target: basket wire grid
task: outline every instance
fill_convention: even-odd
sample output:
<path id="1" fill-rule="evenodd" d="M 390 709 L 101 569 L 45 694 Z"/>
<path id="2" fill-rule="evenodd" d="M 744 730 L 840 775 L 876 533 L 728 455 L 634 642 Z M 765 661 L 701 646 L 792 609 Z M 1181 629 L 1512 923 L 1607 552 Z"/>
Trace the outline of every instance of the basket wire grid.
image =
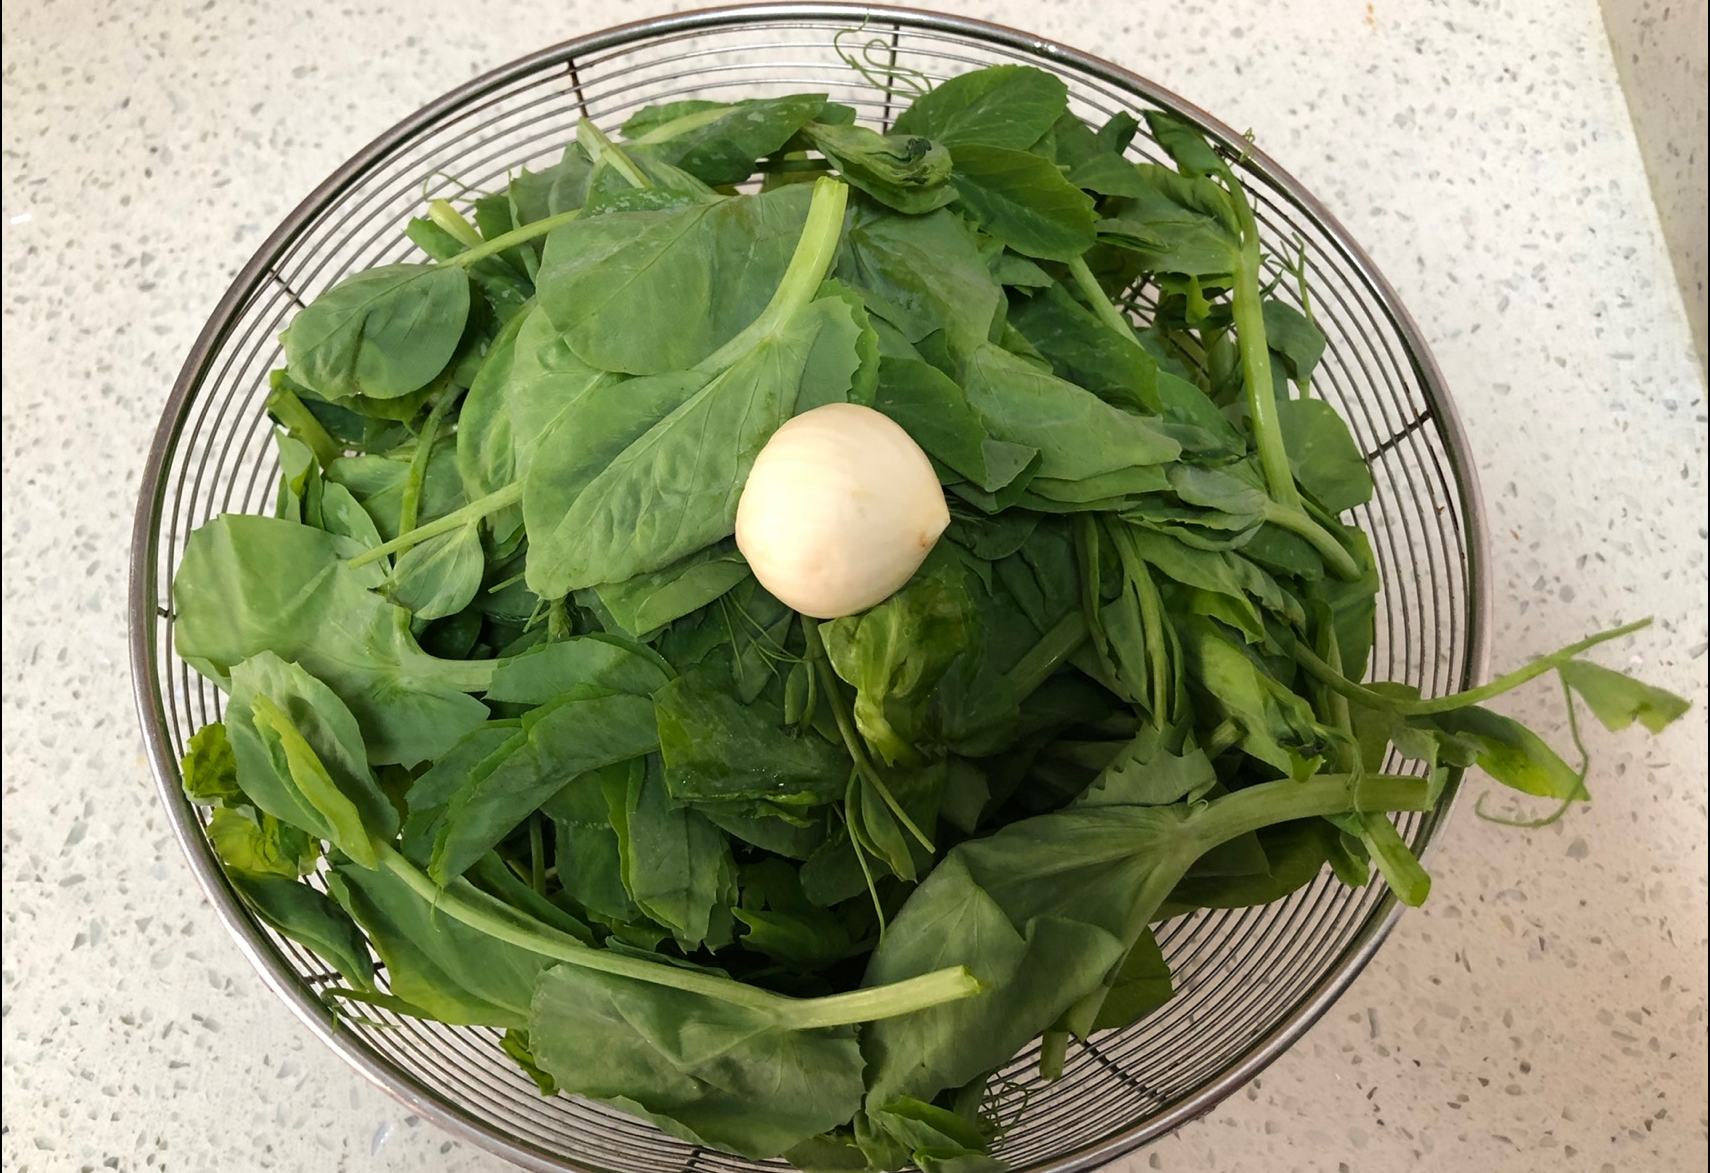
<path id="1" fill-rule="evenodd" d="M 1035 63 L 1065 78 L 1073 109 L 1096 124 L 1119 110 L 1169 109 L 1190 119 L 1233 154 L 1255 206 L 1282 299 L 1300 301 L 1275 257 L 1298 257 L 1305 268 L 1315 318 L 1329 341 L 1312 389 L 1344 413 L 1376 479 L 1375 497 L 1355 515 L 1370 537 L 1383 580 L 1371 674 L 1439 693 L 1471 685 L 1484 671 L 1481 507 L 1465 441 L 1432 359 L 1394 294 L 1342 228 L 1300 185 L 1224 125 L 1146 80 L 1083 53 L 982 22 L 909 10 L 830 4 L 750 5 L 643 21 L 561 44 L 475 80 L 385 133 L 311 194 L 264 244 L 227 291 L 190 355 L 168 401 L 148 463 L 135 527 L 130 605 L 133 671 L 138 707 L 162 799 L 203 890 L 262 977 L 318 1035 L 368 1078 L 447 1130 L 531 1169 L 621 1173 L 709 1173 L 779 1167 L 728 1156 L 672 1138 L 618 1110 L 564 1096 L 545 1099 L 500 1050 L 493 1030 L 441 1026 L 367 1009 L 378 1025 L 329 1020 L 318 993 L 339 980 L 316 957 L 259 924 L 230 890 L 181 786 L 177 764 L 190 733 L 221 714 L 221 694 L 174 656 L 170 582 L 189 531 L 221 512 L 267 512 L 277 470 L 264 405 L 268 371 L 280 362 L 279 333 L 297 308 L 350 272 L 412 256 L 400 228 L 424 198 L 504 185 L 508 172 L 553 163 L 584 115 L 610 132 L 638 107 L 664 101 L 822 91 L 885 126 L 909 99 L 882 86 L 885 75 L 913 71 L 934 81 L 992 63 Z M 987 1101 L 1000 1118 L 1016 1120 L 996 1149 L 1019 1170 L 1089 1170 L 1204 1113 L 1270 1062 L 1320 1016 L 1371 956 L 1395 917 L 1395 903 L 1379 882 L 1353 892 L 1326 874 L 1282 902 L 1254 909 L 1200 912 L 1159 925 L 1157 937 L 1176 977 L 1177 998 L 1135 1026 L 1071 1046 L 1063 1078 L 1049 1085 L 1037 1080 L 1035 1047 L 992 1079 Z M 1444 821 L 1447 804 L 1435 814 L 1404 816 L 1401 832 L 1422 852 Z M 868 77 L 841 61 L 839 45 L 868 57 Z M 1162 155 L 1142 131 L 1130 153 L 1154 161 Z M 1149 293 L 1133 290 L 1130 303 L 1144 316 Z"/>

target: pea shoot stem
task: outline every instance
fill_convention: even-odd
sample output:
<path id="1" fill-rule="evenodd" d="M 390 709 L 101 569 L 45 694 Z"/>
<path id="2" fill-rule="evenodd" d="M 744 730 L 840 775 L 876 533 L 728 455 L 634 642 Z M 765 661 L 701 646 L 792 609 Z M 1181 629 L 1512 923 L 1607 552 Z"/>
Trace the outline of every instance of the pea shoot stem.
<path id="1" fill-rule="evenodd" d="M 1361 569 L 1350 553 L 1332 534 L 1309 515 L 1303 508 L 1285 506 L 1274 500 L 1268 500 L 1263 510 L 1265 520 L 1299 536 L 1309 543 L 1324 560 L 1327 566 L 1337 577 L 1347 581 L 1357 581 L 1361 576 Z"/>
<path id="2" fill-rule="evenodd" d="M 1032 694 L 1065 662 L 1075 654 L 1090 636 L 1090 628 L 1085 615 L 1080 609 L 1075 609 L 1047 631 L 1010 671 L 1009 678 L 1018 701 Z"/>
<path id="3" fill-rule="evenodd" d="M 1311 675 L 1330 688 L 1365 708 L 1407 716 L 1423 716 L 1447 712 L 1477 704 L 1512 690 L 1561 666 L 1592 647 L 1643 629 L 1653 622 L 1649 617 L 1586 638 L 1478 687 L 1436 698 L 1406 700 L 1376 692 L 1348 679 L 1302 644 L 1296 647 L 1297 660 Z"/>
<path id="4" fill-rule="evenodd" d="M 512 483 L 457 510 L 416 527 L 392 539 L 351 558 L 349 564 L 354 570 L 390 555 L 407 550 L 431 538 L 457 529 L 464 525 L 481 519 L 521 500 L 523 491 L 521 483 Z"/>
<path id="5" fill-rule="evenodd" d="M 526 925 L 489 907 L 459 890 L 441 888 L 388 844 L 374 844 L 378 864 L 436 910 L 488 936 L 545 957 L 595 971 L 666 986 L 737 1005 L 765 1014 L 780 1026 L 798 1030 L 848 1025 L 909 1013 L 979 993 L 981 985 L 965 967 L 945 968 L 896 983 L 821 997 L 800 999 L 778 994 L 742 982 L 588 946 L 571 937 L 542 925 Z"/>
<path id="6" fill-rule="evenodd" d="M 546 235 L 555 229 L 571 222 L 580 215 L 580 208 L 541 219 L 504 233 L 439 263 L 444 267 L 467 267 L 519 245 Z"/>
<path id="7" fill-rule="evenodd" d="M 1070 273 L 1079 288 L 1088 301 L 1093 311 L 1106 325 L 1119 334 L 1138 344 L 1131 321 L 1111 302 L 1083 257 L 1077 257 L 1068 263 Z"/>

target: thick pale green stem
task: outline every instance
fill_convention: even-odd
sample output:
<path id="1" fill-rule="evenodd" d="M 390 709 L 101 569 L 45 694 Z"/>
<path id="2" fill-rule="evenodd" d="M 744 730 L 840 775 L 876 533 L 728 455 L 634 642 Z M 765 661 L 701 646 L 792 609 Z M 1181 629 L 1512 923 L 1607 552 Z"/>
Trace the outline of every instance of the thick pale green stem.
<path id="1" fill-rule="evenodd" d="M 445 267 L 467 267 L 487 258 L 501 253 L 514 246 L 528 242 L 548 234 L 555 229 L 576 219 L 580 214 L 580 208 L 535 221 L 498 236 L 440 263 Z"/>
<path id="2" fill-rule="evenodd" d="M 1406 716 L 1420 716 L 1446 712 L 1480 703 L 1512 690 L 1555 669 L 1595 646 L 1648 627 L 1653 620 L 1646 618 L 1584 639 L 1481 686 L 1442 697 L 1411 701 L 1376 692 L 1349 680 L 1302 645 L 1296 647 L 1297 660 L 1311 675 L 1332 689 L 1366 708 Z"/>
<path id="3" fill-rule="evenodd" d="M 1283 440 L 1276 405 L 1271 361 L 1264 323 L 1260 283 L 1261 255 L 1258 225 L 1243 187 L 1226 166 L 1220 171 L 1232 198 L 1241 232 L 1241 257 L 1232 292 L 1232 309 L 1253 431 L 1270 495 L 1282 506 L 1301 512 L 1302 506 Z"/>
<path id="4" fill-rule="evenodd" d="M 446 387 L 437 398 L 418 437 L 417 446 L 408 469 L 401 494 L 398 529 L 401 535 L 416 528 L 420 496 L 426 476 L 427 469 L 443 420 L 458 396 L 454 388 Z"/>
<path id="5" fill-rule="evenodd" d="M 1090 631 L 1085 615 L 1079 608 L 1067 615 L 1048 631 L 1040 639 L 1011 670 L 1008 677 L 1017 700 L 1024 699 L 1038 689 L 1059 667 L 1076 653 L 1089 637 Z"/>
<path id="6" fill-rule="evenodd" d="M 1265 520 L 1296 534 L 1311 544 L 1324 560 L 1328 568 L 1338 577 L 1346 581 L 1357 581 L 1361 576 L 1361 569 L 1347 549 L 1328 531 L 1302 509 L 1281 505 L 1273 500 L 1267 502 L 1264 509 Z"/>
<path id="7" fill-rule="evenodd" d="M 638 189 L 649 187 L 649 181 L 629 157 L 589 120 L 584 118 L 577 125 L 577 139 L 595 165 L 603 163 L 615 170 L 633 187 Z"/>
<path id="8" fill-rule="evenodd" d="M 1357 815 L 1361 840 L 1391 889 L 1402 903 L 1415 907 L 1421 905 L 1429 894 L 1432 880 L 1386 814 L 1368 811 Z M 1326 689 L 1318 698 L 1327 723 L 1342 732 L 1346 740 L 1338 754 L 1345 769 L 1361 769 L 1348 699 L 1332 689 Z M 1325 662 L 1341 675 L 1343 664 L 1334 625 L 1326 624 L 1320 634 Z M 1427 797 L 1434 797 L 1427 782 Z"/>
<path id="9" fill-rule="evenodd" d="M 632 141 L 643 144 L 655 144 L 667 141 L 714 123 L 727 116 L 735 108 L 730 106 L 718 106 L 684 115 L 660 125 Z"/>
<path id="10" fill-rule="evenodd" d="M 1358 816 L 1362 840 L 1389 886 L 1401 902 L 1413 908 L 1421 905 L 1429 894 L 1431 879 L 1387 816 L 1376 812 L 1364 812 Z"/>
<path id="11" fill-rule="evenodd" d="M 343 448 L 330 434 L 296 394 L 285 388 L 277 388 L 270 393 L 267 402 L 267 411 L 290 432 L 309 446 L 323 469 L 343 454 Z"/>
<path id="12" fill-rule="evenodd" d="M 1202 747 L 1208 758 L 1214 760 L 1240 740 L 1243 734 L 1240 724 L 1232 719 L 1226 719 L 1221 722 L 1208 734 Z"/>
<path id="13" fill-rule="evenodd" d="M 451 513 L 426 523 L 353 557 L 350 561 L 351 568 L 359 568 L 385 557 L 408 549 L 438 535 L 453 531 L 468 523 L 479 520 L 521 500 L 523 489 L 521 483 L 512 483 Z"/>
<path id="14" fill-rule="evenodd" d="M 1054 1082 L 1064 1074 L 1069 1030 L 1059 1026 L 1046 1030 L 1041 1039 L 1041 1051 L 1039 1061 L 1040 1078 L 1048 1082 Z"/>
<path id="15" fill-rule="evenodd" d="M 1096 315 L 1114 331 L 1132 341 L 1138 342 L 1132 323 L 1109 299 L 1083 257 L 1077 257 L 1069 263 L 1070 273 Z"/>
<path id="16" fill-rule="evenodd" d="M 815 181 L 811 204 L 795 251 L 774 294 L 756 320 L 697 366 L 696 370 L 712 375 L 720 374 L 764 339 L 773 335 L 813 299 L 836 257 L 848 196 L 848 187 L 839 180 L 823 177 Z"/>
<path id="17" fill-rule="evenodd" d="M 1161 725 L 1174 721 L 1173 703 L 1174 682 L 1171 678 L 1167 630 L 1161 595 L 1136 544 L 1132 529 L 1117 522 L 1109 522 L 1108 527 L 1124 571 L 1133 584 L 1141 615 L 1152 690 L 1151 708 L 1154 721 Z"/>
<path id="18" fill-rule="evenodd" d="M 438 911 L 486 935 L 546 957 L 596 971 L 675 988 L 762 1012 L 783 1028 L 806 1029 L 854 1024 L 908 1013 L 979 993 L 981 985 L 963 966 L 943 969 L 901 982 L 824 997 L 799 999 L 777 994 L 737 981 L 588 946 L 550 928 L 520 924 L 440 887 L 389 845 L 375 844 L 378 863 Z"/>
<path id="19" fill-rule="evenodd" d="M 1231 838 L 1281 822 L 1322 815 L 1364 812 L 1429 809 L 1426 779 L 1395 775 L 1365 775 L 1361 777 L 1346 775 L 1320 775 L 1305 782 L 1285 780 L 1254 785 L 1215 800 L 1186 817 L 1186 826 L 1195 832 L 1189 836 L 1196 857 Z"/>

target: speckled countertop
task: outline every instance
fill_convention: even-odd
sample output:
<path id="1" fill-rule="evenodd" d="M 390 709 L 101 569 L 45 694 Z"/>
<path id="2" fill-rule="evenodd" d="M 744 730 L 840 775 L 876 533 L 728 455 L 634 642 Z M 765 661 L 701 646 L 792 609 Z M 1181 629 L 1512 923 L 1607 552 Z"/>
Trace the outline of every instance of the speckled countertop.
<path id="1" fill-rule="evenodd" d="M 1594 0 L 1226 0 L 1198 3 L 991 0 L 943 5 L 1081 45 L 1148 75 L 1245 128 L 1328 202 L 1376 258 L 1432 342 L 1476 448 L 1492 532 L 1493 663 L 1507 665 L 1624 618 L 1654 613 L 1659 623 L 1611 653 L 1696 701 L 1695 713 L 1660 739 L 1593 735 L 1595 805 L 1546 830 L 1526 834 L 1484 824 L 1464 808 L 1433 863 L 1438 884 L 1428 909 L 1408 915 L 1367 972 L 1292 1052 L 1213 1114 L 1116 1167 L 1253 1173 L 1289 1170 L 1680 1171 L 1706 1168 L 1706 417 L 1703 386 Z M 656 3 L 414 4 L 38 0 L 4 7 L 4 1127 L 0 1148 L 7 1173 L 92 1170 L 498 1170 L 502 1166 L 400 1110 L 310 1038 L 249 969 L 199 895 L 156 807 L 131 710 L 122 625 L 128 530 L 142 454 L 179 361 L 227 282 L 272 225 L 328 171 L 394 120 L 468 77 L 554 41 L 664 8 Z M 1509 708 L 1544 733 L 1563 736 L 1558 704 L 1544 689 Z"/>

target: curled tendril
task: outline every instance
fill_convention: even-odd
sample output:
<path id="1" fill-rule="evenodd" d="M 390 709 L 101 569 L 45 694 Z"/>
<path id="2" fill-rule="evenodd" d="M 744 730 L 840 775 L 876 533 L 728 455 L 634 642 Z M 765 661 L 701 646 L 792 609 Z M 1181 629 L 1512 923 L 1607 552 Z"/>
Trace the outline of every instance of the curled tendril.
<path id="1" fill-rule="evenodd" d="M 990 1131 L 994 1140 L 1001 1139 L 1024 1115 L 1032 1090 L 1026 1085 L 1012 1081 L 1004 1081 L 988 1088 L 980 1103 L 978 1114 Z M 1019 1104 L 1006 1118 L 999 1114 L 998 1108 L 1002 1092 L 1019 1094 Z"/>
<path id="2" fill-rule="evenodd" d="M 442 170 L 434 170 L 423 177 L 420 194 L 423 203 L 431 198 L 430 189 L 435 179 L 444 180 L 452 185 L 458 198 L 466 197 L 472 193 L 478 197 L 485 197 L 493 194 L 487 190 L 469 185 L 458 177 Z"/>
<path id="3" fill-rule="evenodd" d="M 896 44 L 880 36 L 871 37 L 860 45 L 860 59 L 843 46 L 843 38 L 851 35 L 858 36 L 866 32 L 871 18 L 867 17 L 856 29 L 841 29 L 833 37 L 834 50 L 843 63 L 860 74 L 867 82 L 891 97 L 918 98 L 933 89 L 931 79 L 921 71 L 896 63 Z M 899 92 L 906 87 L 907 94 Z"/>

